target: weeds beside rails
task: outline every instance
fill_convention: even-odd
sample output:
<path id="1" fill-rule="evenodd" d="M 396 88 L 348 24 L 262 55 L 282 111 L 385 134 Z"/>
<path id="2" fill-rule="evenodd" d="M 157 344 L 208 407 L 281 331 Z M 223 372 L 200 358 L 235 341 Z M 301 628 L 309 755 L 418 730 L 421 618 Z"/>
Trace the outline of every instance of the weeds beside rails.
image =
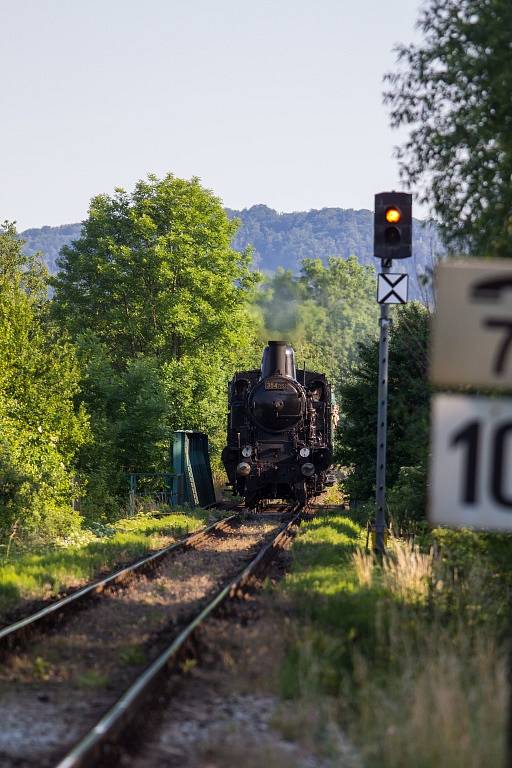
<path id="1" fill-rule="evenodd" d="M 495 568 L 486 558 L 469 559 L 454 570 L 451 559 L 393 538 L 381 563 L 363 548 L 364 531 L 341 513 L 307 522 L 296 544 L 293 571 L 283 584 L 301 621 L 291 622 L 290 647 L 284 667 L 282 684 L 284 694 L 302 700 L 306 712 L 316 698 L 318 711 L 327 712 L 347 732 L 360 753 L 361 765 L 389 768 L 479 768 L 503 764 L 507 693 L 504 645 L 505 592 Z"/>
<path id="2" fill-rule="evenodd" d="M 167 515 L 156 517 L 149 513 L 123 518 L 109 525 L 98 524 L 88 529 L 66 542 L 57 542 L 53 544 L 27 543 L 20 549 L 11 548 L 8 555 L 0 556 L 0 624 L 8 612 L 19 607 L 24 601 L 46 599 L 56 596 L 63 590 L 80 586 L 102 573 L 167 545 L 176 539 L 203 525 L 207 520 L 208 512 L 199 508 L 189 509 L 171 509 Z"/>

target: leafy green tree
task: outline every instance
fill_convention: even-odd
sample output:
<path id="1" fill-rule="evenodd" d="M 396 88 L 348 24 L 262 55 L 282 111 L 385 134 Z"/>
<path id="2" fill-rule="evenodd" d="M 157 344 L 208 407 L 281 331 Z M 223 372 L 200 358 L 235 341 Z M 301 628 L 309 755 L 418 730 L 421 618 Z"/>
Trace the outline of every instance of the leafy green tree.
<path id="1" fill-rule="evenodd" d="M 90 439 L 87 417 L 83 409 L 76 410 L 74 401 L 79 391 L 79 370 L 73 346 L 64 340 L 55 325 L 47 318 L 47 274 L 38 256 L 25 256 L 13 224 L 6 222 L 0 230 L 0 392 L 0 532 L 3 536 L 14 533 L 33 533 L 43 536 L 66 533 L 79 523 L 79 514 L 73 510 L 72 502 L 81 492 L 74 473 L 77 451 Z"/>
<path id="2" fill-rule="evenodd" d="M 427 504 L 427 495 L 426 464 L 423 458 L 418 465 L 410 467 L 401 467 L 397 478 L 388 495 L 388 503 L 389 519 L 396 535 L 406 532 L 410 533 L 418 530 L 417 522 L 424 523 Z"/>
<path id="3" fill-rule="evenodd" d="M 399 71 L 387 75 L 388 89 L 384 98 L 390 107 L 391 123 L 394 127 L 409 126 L 409 137 L 398 153 L 403 176 L 414 189 L 424 182 L 420 197 L 423 202 L 431 203 L 447 243 L 454 249 L 462 247 L 473 255 L 512 256 L 512 111 L 510 101 L 512 86 L 511 52 L 512 4 L 509 0 L 429 0 L 421 14 L 417 25 L 423 36 L 422 43 L 398 47 Z"/>
<path id="4" fill-rule="evenodd" d="M 290 271 L 278 270 L 267 283 L 257 300 L 263 314 L 264 336 L 280 335 L 294 343 L 299 366 L 305 361 L 308 367 L 327 373 L 337 387 L 348 374 L 358 355 L 357 341 L 375 335 L 377 327 L 377 306 L 375 300 L 375 274 L 372 268 L 361 266 L 353 256 L 347 260 L 333 256 L 325 266 L 320 259 L 303 259 L 300 276 L 294 276 Z"/>
<path id="5" fill-rule="evenodd" d="M 238 223 L 229 220 L 219 200 L 196 180 L 185 181 L 169 174 L 162 179 L 151 176 L 137 184 L 132 194 L 118 188 L 113 196 L 101 195 L 93 199 L 79 239 L 62 249 L 58 273 L 54 279 L 53 313 L 79 342 L 83 354 L 84 396 L 95 437 L 93 445 L 82 452 L 84 472 L 90 478 L 88 504 L 113 510 L 118 498 L 127 492 L 127 473 L 131 471 L 162 471 L 166 469 L 169 432 L 178 428 L 207 430 L 216 450 L 220 448 L 225 435 L 225 385 L 230 375 L 253 355 L 254 325 L 247 311 L 248 301 L 260 277 L 250 270 L 250 251 L 239 253 L 230 246 Z"/>
<path id="6" fill-rule="evenodd" d="M 128 474 L 133 471 L 160 472 L 166 467 L 169 444 L 167 422 L 168 407 L 160 370 L 155 361 L 147 358 L 136 358 L 128 362 L 124 371 L 115 370 L 104 348 L 94 337 L 85 334 L 78 339 L 79 357 L 83 371 L 82 398 L 89 414 L 94 440 L 81 449 L 79 464 L 81 471 L 87 479 L 87 493 L 82 502 L 82 508 L 87 517 L 95 519 L 111 517 L 119 511 L 119 498 L 126 498 L 128 487 Z"/>
<path id="7" fill-rule="evenodd" d="M 198 350 L 194 356 L 188 356 L 165 364 L 162 371 L 163 383 L 166 393 L 169 410 L 168 421 L 171 430 L 184 429 L 195 429 L 207 433 L 213 454 L 213 464 L 215 468 L 220 466 L 219 457 L 226 440 L 227 384 L 235 371 L 259 367 L 262 353 L 262 346 L 260 342 L 244 352 L 242 348 L 239 355 L 220 350 L 213 352 L 206 350 Z"/>
<path id="8" fill-rule="evenodd" d="M 428 448 L 429 404 L 430 392 L 427 370 L 427 355 L 429 324 L 429 313 L 422 305 L 413 302 L 398 309 L 391 327 L 389 367 L 388 460 L 388 483 L 392 487 L 399 477 L 401 467 L 425 467 Z M 346 488 L 354 499 L 367 500 L 374 494 L 377 416 L 378 366 L 378 341 L 368 340 L 360 344 L 358 361 L 351 377 L 341 384 L 341 389 L 338 461 L 353 469 L 346 482 Z"/>
<path id="9" fill-rule="evenodd" d="M 354 256 L 346 260 L 338 257 L 331 257 L 325 267 L 319 260 L 304 259 L 302 269 L 302 281 L 311 318 L 309 325 L 309 343 L 314 344 L 319 343 L 326 370 L 334 382 L 338 386 L 348 374 L 357 359 L 357 341 L 376 334 L 378 313 L 375 298 L 375 272 L 373 267 L 362 267 Z"/>
<path id="10" fill-rule="evenodd" d="M 93 199 L 79 239 L 62 249 L 58 273 L 53 280 L 55 315 L 62 319 L 75 337 L 85 330 L 92 332 L 105 347 L 114 364 L 122 368 L 129 359 L 138 356 L 154 357 L 162 363 L 195 354 L 196 350 L 205 346 L 221 347 L 239 342 L 247 291 L 257 279 L 249 270 L 250 254 L 236 252 L 230 244 L 237 227 L 237 223 L 229 221 L 218 198 L 201 186 L 198 179 L 182 180 L 169 174 L 160 180 L 153 176 L 138 182 L 132 195 L 118 188 L 113 196 L 99 195 Z"/>

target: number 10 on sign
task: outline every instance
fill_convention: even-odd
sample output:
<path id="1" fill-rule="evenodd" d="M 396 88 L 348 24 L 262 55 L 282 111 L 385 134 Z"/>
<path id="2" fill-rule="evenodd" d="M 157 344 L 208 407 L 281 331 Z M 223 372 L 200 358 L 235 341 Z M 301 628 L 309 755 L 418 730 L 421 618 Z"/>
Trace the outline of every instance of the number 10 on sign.
<path id="1" fill-rule="evenodd" d="M 457 527 L 470 527 L 495 530 L 512 530 L 512 399 L 499 399 L 450 395 L 439 395 L 434 398 L 432 413 L 432 448 L 430 514 L 430 522 L 435 525 L 444 524 Z"/>

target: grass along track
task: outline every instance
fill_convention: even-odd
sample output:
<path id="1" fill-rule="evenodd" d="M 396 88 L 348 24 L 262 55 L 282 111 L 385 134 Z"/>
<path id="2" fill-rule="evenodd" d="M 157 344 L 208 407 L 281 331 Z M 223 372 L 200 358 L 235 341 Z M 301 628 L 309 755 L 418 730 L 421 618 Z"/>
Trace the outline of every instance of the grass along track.
<path id="1" fill-rule="evenodd" d="M 133 517 L 123 518 L 110 525 L 97 525 L 94 530 L 84 529 L 78 536 L 49 545 L 37 544 L 14 545 L 0 556 L 0 627 L 41 608 L 50 601 L 80 587 L 101 575 L 141 557 L 145 554 L 165 547 L 212 520 L 212 512 L 198 508 L 176 509 L 160 518 L 151 513 L 138 514 Z"/>
<path id="2" fill-rule="evenodd" d="M 67 621 L 63 632 L 53 634 L 30 646 L 30 650 L 10 655 L 0 681 L 0 706 L 4 725 L 0 739 L 0 761 L 3 766 L 22 765 L 53 766 L 59 753 L 97 720 L 130 683 L 169 642 L 219 587 L 229 581 L 266 537 L 270 536 L 278 523 L 247 521 L 212 538 L 207 537 L 176 557 L 166 557 L 154 573 L 131 582 L 125 587 L 105 593 Z"/>
<path id="3" fill-rule="evenodd" d="M 217 521 L 206 527 L 189 534 L 182 539 L 166 547 L 125 566 L 109 574 L 58 600 L 54 601 L 34 613 L 0 629 L 0 654 L 18 648 L 33 636 L 34 632 L 41 631 L 58 623 L 61 624 L 67 616 L 84 607 L 89 602 L 106 590 L 111 590 L 126 585 L 129 580 L 148 574 L 162 563 L 169 556 L 185 549 L 196 545 L 210 536 L 227 530 L 240 519 L 236 513 L 228 517 Z"/>
<path id="4" fill-rule="evenodd" d="M 426 533 L 417 544 L 391 538 L 382 564 L 365 550 L 365 529 L 352 514 L 338 508 L 323 508 L 302 526 L 294 543 L 292 568 L 276 589 L 290 617 L 280 683 L 281 698 L 294 703 L 294 736 L 300 740 L 305 733 L 324 733 L 329 722 L 347 734 L 366 768 L 478 768 L 503 765 L 506 727 L 506 654 L 512 578 L 507 537 L 496 534 L 480 535 L 470 531 L 454 532 L 439 529 Z"/>

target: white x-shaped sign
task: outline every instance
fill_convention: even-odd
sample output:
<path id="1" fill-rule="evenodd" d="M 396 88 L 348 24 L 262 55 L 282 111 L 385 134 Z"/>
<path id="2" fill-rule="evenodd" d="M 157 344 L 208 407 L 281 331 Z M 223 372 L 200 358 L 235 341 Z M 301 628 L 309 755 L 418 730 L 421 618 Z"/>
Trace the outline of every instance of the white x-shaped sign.
<path id="1" fill-rule="evenodd" d="M 397 274 L 385 273 L 378 273 L 378 280 L 377 300 L 379 304 L 403 304 L 407 303 L 408 293 L 408 275 L 404 273 Z"/>

